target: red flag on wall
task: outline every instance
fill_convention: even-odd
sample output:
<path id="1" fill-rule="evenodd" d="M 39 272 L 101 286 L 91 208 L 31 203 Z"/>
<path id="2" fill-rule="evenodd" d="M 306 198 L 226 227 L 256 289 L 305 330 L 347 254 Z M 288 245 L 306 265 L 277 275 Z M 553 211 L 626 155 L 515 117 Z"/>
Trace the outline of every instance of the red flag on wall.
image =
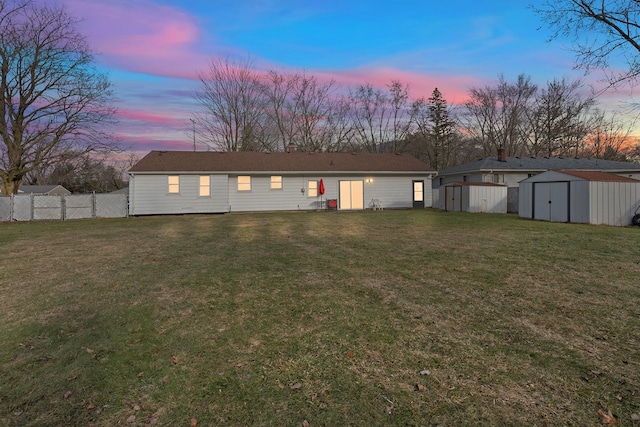
<path id="1" fill-rule="evenodd" d="M 320 179 L 319 186 L 319 194 L 322 195 L 326 192 L 325 191 L 324 184 L 322 179 Z"/>

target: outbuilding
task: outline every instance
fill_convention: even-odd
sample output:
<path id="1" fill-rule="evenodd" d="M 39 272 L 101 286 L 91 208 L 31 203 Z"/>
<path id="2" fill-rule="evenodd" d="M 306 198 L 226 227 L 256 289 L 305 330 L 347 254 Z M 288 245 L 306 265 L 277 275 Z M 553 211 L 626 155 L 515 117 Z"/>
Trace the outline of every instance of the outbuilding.
<path id="1" fill-rule="evenodd" d="M 446 211 L 480 213 L 507 213 L 507 186 L 502 184 L 498 184 L 483 182 L 456 182 L 440 187 L 440 199 L 445 201 L 444 208 Z"/>
<path id="2" fill-rule="evenodd" d="M 519 217 L 558 222 L 601 224 L 619 226 L 631 225 L 635 211 L 640 203 L 640 181 L 635 179 L 605 172 L 562 170 L 554 170 L 545 172 L 522 181 L 519 185 Z"/>
<path id="3" fill-rule="evenodd" d="M 335 209 L 342 210 L 355 210 L 389 208 L 423 208 L 431 206 L 431 181 L 436 172 L 423 162 L 408 154 L 358 153 L 306 153 L 293 151 L 287 152 L 222 152 L 152 151 L 129 169 L 130 215 L 243 212 L 258 211 Z"/>

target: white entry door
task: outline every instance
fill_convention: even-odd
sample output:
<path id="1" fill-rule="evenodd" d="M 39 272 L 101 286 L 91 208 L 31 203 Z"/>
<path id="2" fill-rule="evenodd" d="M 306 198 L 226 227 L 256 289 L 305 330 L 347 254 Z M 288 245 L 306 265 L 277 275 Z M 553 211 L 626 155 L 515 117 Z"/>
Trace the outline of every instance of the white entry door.
<path id="1" fill-rule="evenodd" d="M 339 181 L 339 209 L 344 210 L 360 210 L 364 209 L 364 188 L 363 181 Z"/>

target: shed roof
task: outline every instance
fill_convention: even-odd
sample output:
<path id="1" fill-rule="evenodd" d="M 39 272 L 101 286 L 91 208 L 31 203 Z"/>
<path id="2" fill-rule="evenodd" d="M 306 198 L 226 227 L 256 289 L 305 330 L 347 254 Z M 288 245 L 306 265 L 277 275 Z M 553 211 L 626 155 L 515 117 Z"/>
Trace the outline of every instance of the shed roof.
<path id="1" fill-rule="evenodd" d="M 297 152 L 293 153 L 275 152 L 206 152 L 184 151 L 152 151 L 130 168 L 129 173 L 178 172 L 325 172 L 393 172 L 398 173 L 405 172 L 436 173 L 427 164 L 408 154 L 366 153 L 309 153 Z"/>
<path id="2" fill-rule="evenodd" d="M 589 170 L 593 171 L 628 172 L 633 171 L 640 172 L 640 163 L 614 161 L 608 160 L 588 158 L 541 157 L 507 157 L 505 161 L 499 161 L 497 157 L 486 157 L 478 160 L 448 168 L 439 172 L 440 176 L 481 171 L 538 171 L 540 172 L 548 170 Z"/>
<path id="3" fill-rule="evenodd" d="M 508 187 L 504 184 L 495 183 L 487 182 L 472 182 L 468 181 L 470 182 L 454 182 L 449 184 L 445 184 L 445 186 L 474 186 L 493 187 Z"/>
<path id="4" fill-rule="evenodd" d="M 627 177 L 625 177 L 611 173 L 596 171 L 582 171 L 560 170 L 556 171 L 571 176 L 572 176 L 589 181 L 617 182 L 634 182 L 638 183 L 638 180 Z"/>

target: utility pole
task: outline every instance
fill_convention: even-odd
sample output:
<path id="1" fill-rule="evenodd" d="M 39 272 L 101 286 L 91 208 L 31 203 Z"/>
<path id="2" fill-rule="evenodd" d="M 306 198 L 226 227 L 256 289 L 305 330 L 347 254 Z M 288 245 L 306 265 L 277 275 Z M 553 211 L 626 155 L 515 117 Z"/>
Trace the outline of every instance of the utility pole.
<path id="1" fill-rule="evenodd" d="M 195 125 L 195 120 L 192 118 L 190 118 L 191 123 L 192 121 L 193 131 L 193 150 L 195 153 L 196 149 L 196 142 Z"/>

